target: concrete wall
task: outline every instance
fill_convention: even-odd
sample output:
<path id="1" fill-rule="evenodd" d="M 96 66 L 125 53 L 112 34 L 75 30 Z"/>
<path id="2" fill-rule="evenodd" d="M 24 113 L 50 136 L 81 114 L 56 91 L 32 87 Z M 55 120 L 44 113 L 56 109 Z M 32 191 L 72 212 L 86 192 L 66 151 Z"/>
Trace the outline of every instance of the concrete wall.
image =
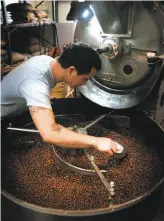
<path id="1" fill-rule="evenodd" d="M 66 44 L 73 43 L 74 41 L 74 35 L 76 24 L 77 23 L 57 23 L 56 26 L 57 24 L 57 29 L 59 41 L 59 46 L 61 50 L 62 52 L 63 50 L 63 45 Z"/>
<path id="2" fill-rule="evenodd" d="M 61 23 L 72 23 L 72 21 L 68 21 L 67 22 L 66 17 L 70 9 L 70 7 L 71 1 L 58 1 L 58 22 Z"/>
<path id="3" fill-rule="evenodd" d="M 62 48 L 63 44 L 73 43 L 74 41 L 74 33 L 76 25 L 76 22 L 71 21 L 67 21 L 66 18 L 67 15 L 70 9 L 71 5 L 71 1 L 58 1 L 58 22 L 57 27 L 59 40 L 59 44 L 62 51 Z"/>

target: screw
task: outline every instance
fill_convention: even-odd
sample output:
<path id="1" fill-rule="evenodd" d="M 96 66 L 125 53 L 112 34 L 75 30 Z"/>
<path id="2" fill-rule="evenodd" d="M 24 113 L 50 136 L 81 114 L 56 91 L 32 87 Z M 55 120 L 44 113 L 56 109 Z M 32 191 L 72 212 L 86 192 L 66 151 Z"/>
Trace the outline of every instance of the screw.
<path id="1" fill-rule="evenodd" d="M 112 181 L 109 183 L 110 187 L 114 187 L 115 185 L 116 184 Z"/>

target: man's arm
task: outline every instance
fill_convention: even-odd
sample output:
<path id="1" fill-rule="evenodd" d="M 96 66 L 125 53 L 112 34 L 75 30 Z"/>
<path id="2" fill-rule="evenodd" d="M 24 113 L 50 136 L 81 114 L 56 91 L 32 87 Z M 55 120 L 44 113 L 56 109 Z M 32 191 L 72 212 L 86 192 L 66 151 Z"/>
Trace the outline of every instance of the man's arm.
<path id="1" fill-rule="evenodd" d="M 54 144 L 60 146 L 64 147 L 81 148 L 95 147 L 96 145 L 96 137 L 81 134 L 74 132 L 69 129 L 66 128 L 55 122 L 55 118 L 52 110 L 50 109 L 45 108 L 41 107 L 30 106 L 29 108 L 31 116 L 40 134 L 45 142 Z"/>
<path id="2" fill-rule="evenodd" d="M 92 147 L 98 150 L 103 152 L 107 152 L 110 156 L 117 152 L 117 145 L 111 139 L 102 137 L 96 137 L 77 133 L 60 125 L 55 122 L 54 112 L 50 109 L 41 107 L 33 106 L 29 106 L 29 109 L 33 120 L 41 136 L 45 142 L 57 145 L 58 146 L 74 148 L 90 148 Z"/>

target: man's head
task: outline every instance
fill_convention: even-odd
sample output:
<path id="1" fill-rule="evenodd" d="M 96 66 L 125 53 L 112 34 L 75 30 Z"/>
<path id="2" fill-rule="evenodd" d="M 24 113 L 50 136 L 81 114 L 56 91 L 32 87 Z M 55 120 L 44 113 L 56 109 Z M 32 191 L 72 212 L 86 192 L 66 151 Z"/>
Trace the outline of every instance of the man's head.
<path id="1" fill-rule="evenodd" d="M 96 73 L 98 71 L 101 69 L 101 61 L 99 56 L 97 52 L 91 47 L 86 44 L 82 43 L 77 43 L 69 46 L 66 49 L 59 58 L 58 61 L 62 68 L 66 70 L 66 74 L 65 79 L 66 83 L 73 87 L 81 85 L 86 84 L 87 80 L 93 77 Z"/>

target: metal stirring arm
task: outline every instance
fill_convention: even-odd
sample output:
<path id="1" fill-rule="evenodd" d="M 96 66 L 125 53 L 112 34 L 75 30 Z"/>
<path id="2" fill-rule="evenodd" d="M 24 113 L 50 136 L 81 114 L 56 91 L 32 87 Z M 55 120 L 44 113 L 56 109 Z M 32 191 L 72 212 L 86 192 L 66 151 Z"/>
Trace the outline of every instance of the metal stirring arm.
<path id="1" fill-rule="evenodd" d="M 94 125 L 109 115 L 113 112 L 113 110 L 108 113 L 101 116 L 97 118 L 89 124 L 83 128 L 87 130 L 88 129 L 92 126 Z"/>
<path id="2" fill-rule="evenodd" d="M 94 161 L 94 157 L 92 156 L 90 156 L 90 155 L 86 149 L 84 148 L 83 150 L 91 165 L 96 172 L 99 177 L 109 193 L 109 200 L 111 199 L 113 195 L 115 195 L 114 188 L 114 184 L 113 182 L 109 182 L 111 183 L 109 184 L 106 179 L 102 173 L 99 169 L 97 165 L 96 165 Z M 95 120 L 83 128 L 86 130 L 88 129 L 106 117 L 112 113 L 114 111 L 111 111 L 107 114 L 103 115 L 99 117 Z M 77 131 L 78 133 L 78 130 Z"/>
<path id="3" fill-rule="evenodd" d="M 99 177 L 109 193 L 109 200 L 111 199 L 113 195 L 115 195 L 114 189 L 113 182 L 108 183 L 106 179 L 102 173 L 99 169 L 97 165 L 96 165 L 94 161 L 94 157 L 90 155 L 86 149 L 84 147 L 83 150 L 85 154 L 91 165 Z M 85 127 L 84 126 L 85 130 L 86 131 L 77 130 L 79 129 L 75 126 L 74 126 L 73 130 L 79 133 L 85 133 L 87 132 L 86 129 L 92 126 L 98 122 L 102 119 L 106 117 L 109 113 L 107 114 L 102 116 L 98 118 L 94 121 Z M 111 110 L 110 114 L 112 112 Z"/>
<path id="4" fill-rule="evenodd" d="M 29 129 L 19 128 L 11 127 L 7 127 L 8 130 L 12 130 L 19 131 L 26 132 L 39 133 L 39 131 L 34 129 Z"/>
<path id="5" fill-rule="evenodd" d="M 29 129 L 19 128 L 11 127 L 7 127 L 8 130 L 12 130 L 26 132 L 39 133 L 39 131 L 34 129 Z M 98 122 L 104 118 L 108 115 L 112 113 L 114 111 L 112 111 L 107 114 L 103 115 L 99 117 L 95 120 L 83 128 L 86 130 Z"/>
<path id="6" fill-rule="evenodd" d="M 87 157 L 91 165 L 96 172 L 99 177 L 109 193 L 109 199 L 111 199 L 113 195 L 115 195 L 114 189 L 113 186 L 113 182 L 112 182 L 109 184 L 106 179 L 97 166 L 94 162 L 94 157 L 89 155 L 89 154 L 86 149 L 83 149 L 85 154 Z"/>

